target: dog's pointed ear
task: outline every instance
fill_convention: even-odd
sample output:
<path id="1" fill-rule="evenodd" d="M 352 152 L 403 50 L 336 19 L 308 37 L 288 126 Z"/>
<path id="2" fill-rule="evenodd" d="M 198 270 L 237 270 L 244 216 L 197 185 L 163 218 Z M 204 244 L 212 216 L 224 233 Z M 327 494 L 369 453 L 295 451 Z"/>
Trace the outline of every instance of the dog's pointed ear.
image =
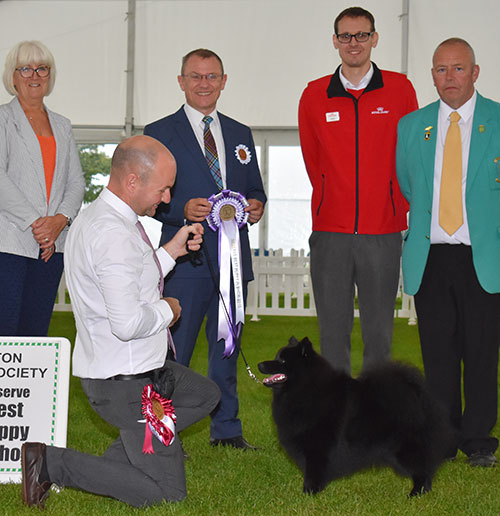
<path id="1" fill-rule="evenodd" d="M 295 345 L 299 343 L 299 341 L 294 337 L 296 336 L 291 336 L 289 340 L 289 345 Z"/>
<path id="2" fill-rule="evenodd" d="M 301 353 L 303 357 L 307 357 L 312 351 L 312 344 L 310 340 L 306 337 L 300 341 L 301 349 Z"/>

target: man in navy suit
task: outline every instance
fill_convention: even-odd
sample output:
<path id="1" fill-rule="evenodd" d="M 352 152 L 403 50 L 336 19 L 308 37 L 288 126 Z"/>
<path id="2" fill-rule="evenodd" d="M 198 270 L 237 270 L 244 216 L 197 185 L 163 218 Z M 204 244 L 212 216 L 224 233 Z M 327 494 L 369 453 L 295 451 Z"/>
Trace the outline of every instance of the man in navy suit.
<path id="1" fill-rule="evenodd" d="M 244 449 L 255 449 L 242 437 L 242 425 L 238 417 L 237 372 L 238 345 L 231 357 L 223 358 L 225 343 L 217 340 L 218 320 L 218 234 L 209 229 L 205 220 L 211 209 L 209 197 L 223 189 L 235 191 L 245 196 L 249 204 L 246 209 L 249 223 L 257 223 L 262 216 L 266 200 L 250 129 L 216 111 L 216 104 L 227 79 L 221 59 L 213 51 L 198 48 L 184 56 L 178 82 L 185 94 L 186 104 L 175 113 L 146 126 L 143 133 L 157 139 L 170 149 L 177 162 L 177 179 L 172 191 L 172 199 L 170 205 L 160 204 L 155 217 L 163 223 L 161 241 L 166 242 L 187 222 L 202 222 L 205 226 L 204 250 L 197 261 L 188 258 L 179 263 L 165 284 L 164 295 L 177 298 L 183 309 L 182 317 L 172 330 L 177 352 L 177 361 L 184 365 L 189 365 L 203 319 L 207 317 L 206 334 L 209 345 L 208 376 L 217 383 L 222 393 L 220 405 L 212 414 L 210 441 L 213 446 L 221 445 Z M 248 282 L 253 279 L 247 225 L 240 229 L 243 290 L 245 302 Z M 205 140 L 208 126 L 213 137 L 212 147 L 216 147 L 215 159 L 212 154 L 210 166 L 206 156 Z M 213 170 L 213 161 L 217 162 L 215 174 Z"/>

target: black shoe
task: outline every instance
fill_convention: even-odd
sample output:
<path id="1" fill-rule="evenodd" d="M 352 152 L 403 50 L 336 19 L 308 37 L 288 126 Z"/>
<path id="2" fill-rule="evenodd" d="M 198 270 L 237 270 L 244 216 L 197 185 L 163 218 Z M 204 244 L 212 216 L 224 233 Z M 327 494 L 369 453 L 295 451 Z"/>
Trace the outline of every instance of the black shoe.
<path id="1" fill-rule="evenodd" d="M 23 443 L 21 450 L 22 480 L 22 499 L 25 504 L 29 506 L 37 506 L 44 509 L 45 500 L 50 493 L 51 484 L 46 468 L 46 445 L 42 443 Z"/>
<path id="2" fill-rule="evenodd" d="M 210 438 L 210 444 L 215 447 L 216 446 L 229 446 L 237 449 L 241 449 L 245 451 L 248 450 L 256 450 L 259 449 L 251 445 L 241 436 L 235 437 L 222 439 L 218 439 Z"/>
<path id="3" fill-rule="evenodd" d="M 498 461 L 494 454 L 488 451 L 480 450 L 481 451 L 474 452 L 470 454 L 467 460 L 468 464 L 472 466 L 489 467 L 495 466 Z"/>

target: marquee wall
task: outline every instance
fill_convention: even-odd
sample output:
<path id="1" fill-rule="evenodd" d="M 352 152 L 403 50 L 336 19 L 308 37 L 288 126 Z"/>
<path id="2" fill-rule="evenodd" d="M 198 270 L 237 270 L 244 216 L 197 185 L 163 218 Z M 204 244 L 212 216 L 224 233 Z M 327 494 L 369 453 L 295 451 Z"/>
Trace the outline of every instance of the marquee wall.
<path id="1" fill-rule="evenodd" d="M 135 124 L 140 126 L 177 109 L 184 99 L 175 78 L 179 72 L 181 56 L 193 48 L 209 47 L 221 55 L 229 78 L 219 106 L 221 110 L 254 127 L 296 127 L 297 102 L 308 80 L 330 73 L 340 62 L 331 42 L 334 16 L 352 2 L 330 0 L 137 0 L 136 35 Z M 123 125 L 125 116 L 127 36 L 127 1 L 119 0 L 16 0 L 2 0 L 0 4 L 0 63 L 4 62 L 8 50 L 17 42 L 24 39 L 41 39 L 54 52 L 58 69 L 56 88 L 46 102 L 49 107 L 69 117 L 75 125 Z M 495 0 L 465 1 L 461 0 L 410 0 L 409 75 L 416 88 L 421 106 L 437 98 L 430 77 L 431 54 L 437 43 L 450 36 L 465 37 L 475 48 L 478 62 L 482 67 L 477 87 L 484 95 L 499 99 L 500 68 L 495 58 L 500 47 L 500 33 L 497 22 L 500 6 Z M 361 4 L 375 14 L 380 41 L 372 56 L 380 67 L 396 70 L 401 68 L 401 0 L 366 0 Z M 0 87 L 0 103 L 8 101 L 11 97 Z"/>

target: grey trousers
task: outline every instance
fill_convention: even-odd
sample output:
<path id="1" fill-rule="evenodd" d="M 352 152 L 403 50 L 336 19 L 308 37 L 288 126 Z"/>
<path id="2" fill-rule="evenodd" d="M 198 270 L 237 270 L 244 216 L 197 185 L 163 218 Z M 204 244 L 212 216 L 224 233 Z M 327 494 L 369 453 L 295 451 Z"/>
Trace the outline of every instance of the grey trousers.
<path id="1" fill-rule="evenodd" d="M 310 248 L 310 265 L 312 282 L 320 332 L 321 353 L 335 369 L 351 374 L 351 336 L 354 314 L 355 285 L 357 289 L 361 328 L 364 346 L 363 359 L 363 370 L 379 362 L 390 358 L 393 329 L 393 322 L 395 301 L 399 279 L 402 238 L 400 232 L 381 235 L 361 235 L 325 232 L 313 232 L 309 240 Z"/>
<path id="2" fill-rule="evenodd" d="M 153 436 L 154 455 L 142 453 L 146 425 L 137 421 L 143 418 L 141 411 L 141 395 L 144 387 L 151 380 L 145 379 L 121 381 L 82 379 L 82 384 L 92 408 L 107 422 L 120 429 L 120 434 L 102 456 L 96 456 L 65 448 L 47 447 L 47 466 L 50 480 L 60 486 L 74 487 L 89 492 L 112 497 L 137 507 L 149 505 L 163 501 L 179 501 L 187 497 L 183 453 L 178 436 L 168 448 Z M 172 398 L 177 417 L 176 433 L 207 416 L 219 403 L 220 391 L 216 384 L 207 378 L 177 363 L 167 361 L 175 376 L 175 388 Z"/>

